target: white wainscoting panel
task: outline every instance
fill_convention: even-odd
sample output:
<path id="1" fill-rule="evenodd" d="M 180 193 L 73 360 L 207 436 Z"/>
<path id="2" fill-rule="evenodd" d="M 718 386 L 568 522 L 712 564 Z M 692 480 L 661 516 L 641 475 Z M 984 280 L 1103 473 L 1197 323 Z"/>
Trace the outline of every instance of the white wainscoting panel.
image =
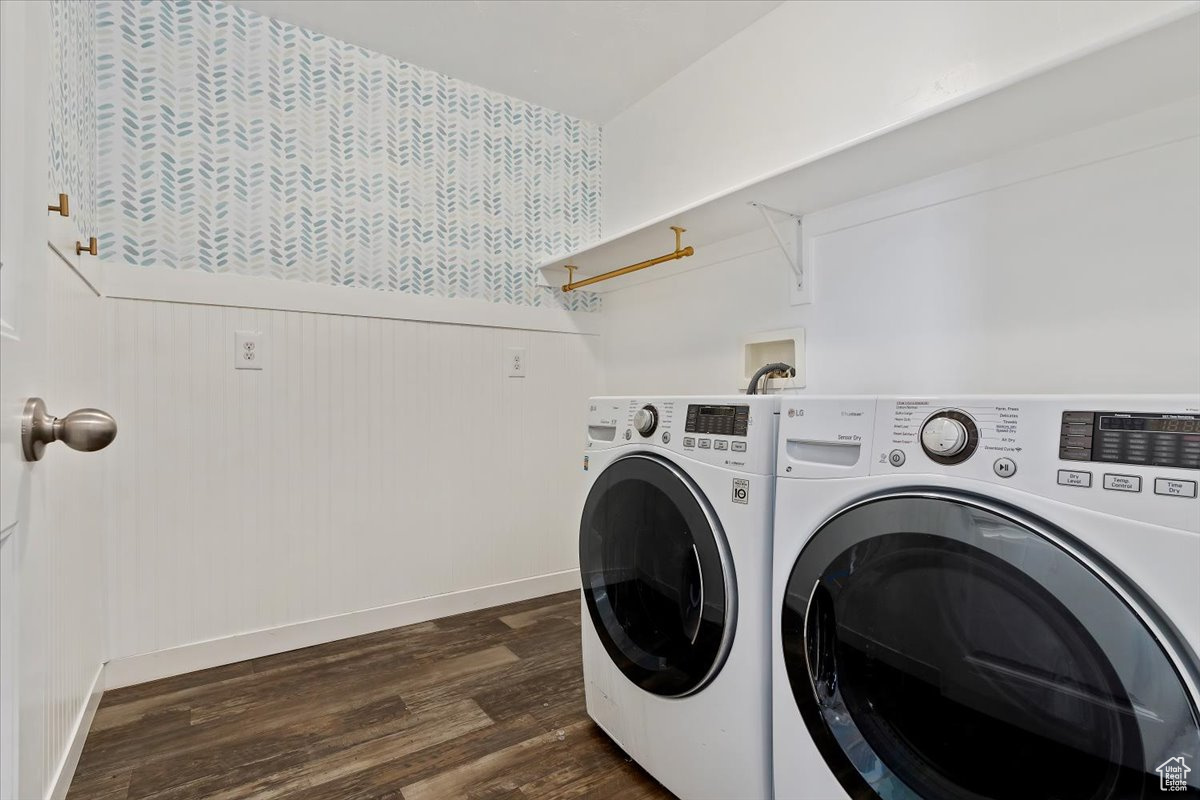
<path id="1" fill-rule="evenodd" d="M 110 530 L 111 643 L 114 666 L 129 657 L 575 569 L 585 401 L 600 389 L 599 337 L 302 312 L 106 299 L 112 316 L 115 413 L 123 428 L 114 446 Z M 234 330 L 262 330 L 266 370 L 232 369 Z M 529 376 L 511 379 L 504 374 L 504 350 L 511 345 L 527 348 Z"/>

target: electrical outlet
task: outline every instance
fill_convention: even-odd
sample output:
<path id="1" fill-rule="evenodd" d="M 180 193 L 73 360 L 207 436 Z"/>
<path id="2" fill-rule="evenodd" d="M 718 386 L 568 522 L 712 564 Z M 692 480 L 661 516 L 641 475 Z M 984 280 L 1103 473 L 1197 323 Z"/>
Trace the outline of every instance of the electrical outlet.
<path id="1" fill-rule="evenodd" d="M 264 369 L 265 353 L 263 346 L 263 334 L 259 331 L 249 331 L 243 330 L 234 332 L 234 351 L 233 356 L 235 369 L 260 370 Z"/>
<path id="2" fill-rule="evenodd" d="M 506 358 L 508 377 L 521 378 L 526 376 L 528 365 L 526 353 L 526 349 L 522 347 L 508 347 L 506 353 Z"/>

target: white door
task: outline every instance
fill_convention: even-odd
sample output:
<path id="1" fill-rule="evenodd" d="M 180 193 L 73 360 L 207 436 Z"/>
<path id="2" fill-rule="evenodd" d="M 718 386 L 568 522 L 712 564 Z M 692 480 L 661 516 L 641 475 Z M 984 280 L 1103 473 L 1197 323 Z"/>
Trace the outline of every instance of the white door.
<path id="1" fill-rule="evenodd" d="M 104 646 L 102 517 L 104 513 L 103 454 L 77 453 L 62 444 L 50 444 L 42 460 L 32 464 L 24 459 L 20 427 L 27 398 L 43 397 L 49 412 L 61 416 L 81 406 L 105 405 L 103 302 L 77 274 L 78 260 L 60 255 L 79 238 L 76 211 L 93 198 L 71 197 L 70 217 L 47 212 L 64 188 L 49 185 L 49 89 L 53 72 L 61 80 L 87 80 L 62 65 L 71 41 L 52 41 L 52 17 L 71 7 L 65 4 L 0 0 L 0 800 L 65 795 L 101 687 Z M 87 184 L 75 171 L 55 179 L 82 188 Z M 83 151 L 70 153 L 74 162 L 92 155 Z M 95 93 L 79 86 L 86 103 Z M 88 430 L 71 424 L 74 435 Z"/>
<path id="2" fill-rule="evenodd" d="M 38 465 L 24 462 L 20 438 L 20 421 L 26 397 L 41 394 L 40 384 L 45 376 L 46 258 L 47 110 L 47 74 L 44 55 L 49 26 L 48 3 L 4 2 L 0 4 L 0 798 L 23 796 L 27 784 L 18 784 L 18 701 L 25 701 L 18 692 L 20 631 L 18 562 L 26 541 L 39 533 L 30 527 L 41 519 Z"/>

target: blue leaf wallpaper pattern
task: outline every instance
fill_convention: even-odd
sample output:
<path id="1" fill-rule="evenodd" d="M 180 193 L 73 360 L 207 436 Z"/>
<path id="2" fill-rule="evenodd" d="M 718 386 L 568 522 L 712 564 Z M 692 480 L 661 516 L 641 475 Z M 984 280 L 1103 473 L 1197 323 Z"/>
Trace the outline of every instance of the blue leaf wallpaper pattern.
<path id="1" fill-rule="evenodd" d="M 67 193 L 70 199 L 71 214 L 83 237 L 97 235 L 97 131 L 95 96 L 97 68 L 96 53 L 96 4 L 81 0 L 53 0 L 50 11 L 51 43 L 49 54 L 49 186 L 52 193 Z"/>
<path id="2" fill-rule="evenodd" d="M 601 130 L 595 125 L 223 3 L 206 0 L 100 0 L 95 6 L 98 154 L 98 214 L 102 257 L 138 265 L 241 274 L 422 294 L 594 311 L 601 305 L 596 294 L 541 288 L 536 266 L 543 259 L 600 238 Z"/>

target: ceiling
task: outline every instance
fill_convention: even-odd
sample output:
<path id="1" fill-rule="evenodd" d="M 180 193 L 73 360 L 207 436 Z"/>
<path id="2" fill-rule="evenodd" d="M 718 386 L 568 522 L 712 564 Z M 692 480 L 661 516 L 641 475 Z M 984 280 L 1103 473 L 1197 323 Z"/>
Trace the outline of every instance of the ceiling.
<path id="1" fill-rule="evenodd" d="M 675 74 L 777 6 L 780 0 L 507 0 L 232 0 L 233 4 L 491 89 L 575 116 L 604 123 Z"/>

